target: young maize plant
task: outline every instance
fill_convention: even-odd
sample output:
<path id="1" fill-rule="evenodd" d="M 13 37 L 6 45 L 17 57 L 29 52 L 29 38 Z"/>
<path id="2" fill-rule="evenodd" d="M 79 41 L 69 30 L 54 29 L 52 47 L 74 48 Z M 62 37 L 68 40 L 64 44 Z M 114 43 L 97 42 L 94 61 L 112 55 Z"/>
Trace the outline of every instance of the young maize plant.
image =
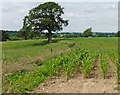
<path id="1" fill-rule="evenodd" d="M 120 90 L 120 62 L 118 54 L 118 51 L 114 50 L 111 50 L 111 52 L 109 52 L 109 55 L 112 60 L 113 63 L 115 63 L 116 67 L 117 80 L 118 88 L 119 92 Z"/>
<path id="2" fill-rule="evenodd" d="M 65 57 L 64 58 L 63 65 L 65 73 L 67 76 L 67 80 L 71 78 L 72 75 L 80 69 L 80 65 L 81 63 L 79 61 L 79 55 L 81 51 L 79 50 L 81 49 L 77 49 L 75 50 L 70 54 Z"/>
<path id="3" fill-rule="evenodd" d="M 108 52 L 108 54 L 110 57 L 112 62 L 116 64 L 118 61 L 118 51 L 114 50 L 112 50 Z"/>
<path id="4" fill-rule="evenodd" d="M 93 53 L 89 53 L 92 51 L 85 51 L 82 56 L 85 56 L 81 58 L 83 59 L 80 58 L 82 62 L 82 67 L 83 65 L 82 70 L 82 71 L 84 75 L 84 77 L 89 77 L 91 71 L 94 64 L 93 64 L 95 60 L 95 54 Z"/>
<path id="5" fill-rule="evenodd" d="M 82 70 L 85 77 L 88 77 L 89 76 L 92 65 L 88 57 L 85 62 L 84 60 L 83 63 L 84 61 Z"/>
<path id="6" fill-rule="evenodd" d="M 54 70 L 53 68 L 54 72 L 54 75 L 57 76 L 59 75 L 59 72 L 61 68 L 61 63 L 60 65 L 61 59 L 63 57 L 59 57 L 55 59 L 53 59 L 55 60 L 51 63 L 55 65 L 53 65 Z"/>
<path id="7" fill-rule="evenodd" d="M 74 65 L 75 72 L 79 72 L 80 71 L 81 63 L 79 60 L 80 55 L 81 53 L 81 49 L 76 49 L 74 52 L 74 53 L 71 57 L 73 61 Z"/>
<path id="8" fill-rule="evenodd" d="M 117 73 L 116 71 L 117 75 L 117 81 L 118 87 L 118 91 L 120 91 L 120 60 L 118 54 L 118 52 L 113 51 L 113 53 L 114 53 L 112 57 L 114 58 L 114 61 L 113 61 L 116 65 L 116 69 Z"/>
<path id="9" fill-rule="evenodd" d="M 70 78 L 70 73 L 71 75 L 70 70 L 72 70 L 72 64 L 69 63 L 69 56 L 65 56 L 64 60 L 63 61 L 63 66 L 66 76 L 67 74 L 67 80 L 69 76 Z"/>
<path id="10" fill-rule="evenodd" d="M 47 68 L 49 69 L 47 69 L 51 78 L 53 76 L 55 75 L 55 64 L 51 62 L 54 62 L 52 61 L 48 61 L 46 67 Z"/>
<path id="11" fill-rule="evenodd" d="M 69 62 L 68 63 L 64 65 L 64 69 L 67 76 L 67 80 L 69 80 L 71 78 L 74 71 L 74 67 L 73 63 Z"/>
<path id="12" fill-rule="evenodd" d="M 75 71 L 75 63 L 77 59 L 76 57 L 75 59 L 75 53 L 72 54 L 68 56 L 66 56 L 66 58 L 64 60 L 64 64 L 63 64 L 65 72 L 65 73 L 67 76 L 67 80 L 71 78 L 71 77 Z"/>
<path id="13" fill-rule="evenodd" d="M 100 63 L 103 75 L 104 80 L 107 76 L 108 70 L 108 66 L 107 57 L 105 55 L 101 54 L 100 57 L 100 62 L 102 63 Z"/>

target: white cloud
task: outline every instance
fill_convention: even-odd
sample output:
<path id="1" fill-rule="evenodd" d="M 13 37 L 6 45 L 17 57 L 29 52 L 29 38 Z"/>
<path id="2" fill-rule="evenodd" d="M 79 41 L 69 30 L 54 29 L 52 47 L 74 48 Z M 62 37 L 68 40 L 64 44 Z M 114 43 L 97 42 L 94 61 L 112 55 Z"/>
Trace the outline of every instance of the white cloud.
<path id="1" fill-rule="evenodd" d="M 15 24 L 19 24 L 19 21 L 15 20 L 12 22 Z"/>
<path id="2" fill-rule="evenodd" d="M 0 30 L 2 26 L 2 3 L 0 3 Z"/>
<path id="3" fill-rule="evenodd" d="M 117 31 L 117 11 L 116 6 L 117 8 L 117 3 L 84 3 L 86 2 L 82 3 L 69 2 L 65 3 L 61 2 L 60 4 L 65 8 L 65 14 L 63 16 L 64 18 L 69 20 L 69 26 L 64 29 L 64 31 L 81 31 L 85 30 L 85 28 L 93 27 L 93 30 L 96 31 Z M 2 11 L 3 19 L 3 29 L 18 30 L 22 27 L 22 24 L 24 16 L 28 14 L 29 9 L 30 9 L 40 4 L 40 2 L 36 2 L 32 3 L 28 2 L 23 3 L 17 2 L 19 3 L 13 2 L 15 3 L 5 3 L 4 2 Z"/>
<path id="4" fill-rule="evenodd" d="M 87 8 L 89 9 L 85 9 L 86 14 L 87 13 L 91 13 L 90 14 L 95 12 L 95 10 L 91 8 Z"/>
<path id="5" fill-rule="evenodd" d="M 9 0 L 9 2 L 44 2 L 49 1 L 62 2 L 119 2 L 119 0 Z M 1 2 L 8 2 L 8 0 L 1 0 Z"/>
<path id="6" fill-rule="evenodd" d="M 74 17 L 75 18 L 80 17 L 80 14 L 74 13 L 66 13 L 65 15 L 68 17 Z"/>
<path id="7" fill-rule="evenodd" d="M 106 4 L 105 3 L 104 8 L 109 9 L 117 9 L 118 8 L 116 4 L 110 3 L 112 4 Z"/>

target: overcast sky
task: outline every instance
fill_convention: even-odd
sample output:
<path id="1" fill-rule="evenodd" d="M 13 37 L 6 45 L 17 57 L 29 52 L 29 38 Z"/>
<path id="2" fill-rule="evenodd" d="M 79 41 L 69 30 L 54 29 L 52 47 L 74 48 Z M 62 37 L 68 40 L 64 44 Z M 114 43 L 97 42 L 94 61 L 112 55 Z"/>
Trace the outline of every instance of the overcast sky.
<path id="1" fill-rule="evenodd" d="M 87 28 L 93 27 L 92 28 L 94 33 L 95 32 L 117 32 L 118 28 L 118 3 L 116 2 L 63 2 L 58 4 L 63 5 L 61 6 L 65 8 L 64 10 L 65 14 L 63 16 L 64 18 L 69 20 L 69 24 L 67 28 L 66 26 L 63 31 L 68 32 L 82 32 Z M 30 9 L 42 3 L 40 2 L 2 2 L 2 29 L 11 30 L 19 30 L 22 26 L 22 24 L 24 16 L 28 14 L 29 9 Z"/>

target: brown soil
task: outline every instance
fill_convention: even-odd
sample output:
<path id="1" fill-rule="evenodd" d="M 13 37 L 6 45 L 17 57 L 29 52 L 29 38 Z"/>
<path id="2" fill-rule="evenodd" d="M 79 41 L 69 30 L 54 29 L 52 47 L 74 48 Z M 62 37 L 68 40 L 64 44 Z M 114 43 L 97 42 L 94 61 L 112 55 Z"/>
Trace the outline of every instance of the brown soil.
<path id="1" fill-rule="evenodd" d="M 31 64 L 26 63 L 28 64 L 24 63 L 18 63 L 20 64 L 16 63 L 10 63 L 6 64 L 3 64 L 2 67 L 2 72 L 3 76 L 9 74 L 9 73 L 13 73 L 21 70 L 31 71 L 35 70 L 35 66 Z"/>
<path id="2" fill-rule="evenodd" d="M 115 65 L 111 62 L 109 62 L 109 69 L 110 67 L 109 73 L 107 79 L 103 79 L 102 72 L 100 68 L 100 61 L 99 56 L 96 60 L 94 69 L 93 70 L 91 74 L 91 77 L 89 78 L 84 78 L 82 74 L 78 73 L 71 79 L 67 81 L 65 76 L 55 77 L 51 79 L 49 79 L 43 83 L 39 85 L 39 87 L 35 89 L 33 89 L 35 90 L 31 92 L 34 93 L 117 93 L 119 92 L 115 89 L 116 87 L 116 75 L 114 71 L 115 71 Z"/>

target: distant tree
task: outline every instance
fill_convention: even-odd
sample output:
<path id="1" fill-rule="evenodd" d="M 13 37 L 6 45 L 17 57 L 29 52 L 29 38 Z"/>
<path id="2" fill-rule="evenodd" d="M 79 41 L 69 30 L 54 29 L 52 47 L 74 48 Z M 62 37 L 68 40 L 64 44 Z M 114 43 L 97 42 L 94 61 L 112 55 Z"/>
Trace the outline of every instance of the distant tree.
<path id="1" fill-rule="evenodd" d="M 83 37 L 88 37 L 93 35 L 92 30 L 92 28 L 90 28 L 86 29 L 83 33 Z"/>
<path id="2" fill-rule="evenodd" d="M 10 41 L 9 35 L 6 31 L 2 30 L 0 31 L 1 33 L 0 34 L 2 34 L 0 38 L 1 41 L 7 41 L 9 39 Z"/>
<path id="3" fill-rule="evenodd" d="M 117 37 L 120 37 L 120 31 L 117 32 Z"/>
<path id="4" fill-rule="evenodd" d="M 33 29 L 35 31 L 42 32 L 46 30 L 47 30 L 48 34 L 47 32 L 48 43 L 51 43 L 52 41 L 52 32 L 54 32 L 59 31 L 63 29 L 63 26 L 67 26 L 68 24 L 68 20 L 64 20 L 61 16 L 63 13 L 64 15 L 64 13 L 63 9 L 65 9 L 58 4 L 59 3 L 51 2 L 47 2 L 42 4 L 41 4 L 38 6 L 34 8 L 29 11 L 29 16 L 28 14 L 26 24 L 23 25 L 23 30 L 25 26 L 30 27 L 32 28 L 30 29 Z"/>

